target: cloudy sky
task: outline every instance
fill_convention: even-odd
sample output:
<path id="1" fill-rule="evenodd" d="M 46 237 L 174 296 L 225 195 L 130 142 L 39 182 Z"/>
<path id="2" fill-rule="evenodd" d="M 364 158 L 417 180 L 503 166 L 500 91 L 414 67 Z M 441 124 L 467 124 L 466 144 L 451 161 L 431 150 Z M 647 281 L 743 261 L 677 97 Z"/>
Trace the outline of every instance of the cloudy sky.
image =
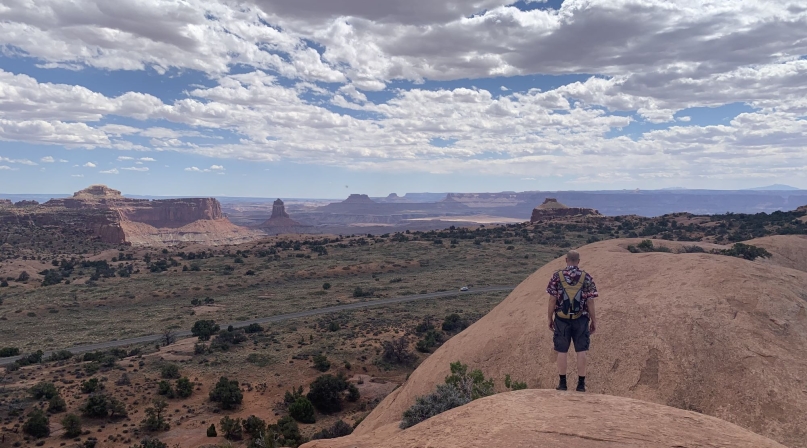
<path id="1" fill-rule="evenodd" d="M 657 188 L 676 187 L 731 189 L 782 183 L 807 189 L 807 5 L 803 0 L 550 0 L 546 1 L 452 0 L 2 0 L 0 12 L 0 193 L 66 193 L 100 182 L 132 194 L 263 196 L 340 198 L 352 193 L 386 194 L 393 192 Z"/>

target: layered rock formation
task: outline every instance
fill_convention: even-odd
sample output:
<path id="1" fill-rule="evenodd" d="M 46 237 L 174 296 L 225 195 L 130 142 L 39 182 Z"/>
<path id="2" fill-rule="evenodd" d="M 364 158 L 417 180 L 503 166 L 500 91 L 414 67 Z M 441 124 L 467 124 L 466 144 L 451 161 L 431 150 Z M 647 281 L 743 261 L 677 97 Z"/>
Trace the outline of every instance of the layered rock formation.
<path id="1" fill-rule="evenodd" d="M 546 198 L 544 202 L 533 210 L 531 218 L 532 223 L 550 220 L 558 218 L 562 218 L 578 216 L 599 216 L 600 214 L 597 210 L 586 208 L 568 207 L 560 203 L 554 198 Z"/>
<path id="2" fill-rule="evenodd" d="M 277 199 L 273 204 L 272 214 L 269 219 L 260 225 L 259 228 L 272 235 L 290 233 L 305 233 L 310 226 L 306 226 L 290 218 L 289 214 L 286 212 L 284 203 L 281 199 Z"/>
<path id="3" fill-rule="evenodd" d="M 303 448 L 387 448 L 410 447 L 545 447 L 549 448 L 662 447 L 708 447 L 783 448 L 781 444 L 722 420 L 697 413 L 632 399 L 604 395 L 565 393 L 548 390 L 521 390 L 487 397 L 448 411 L 401 432 L 392 427 L 380 432 L 393 434 L 312 441 Z"/>
<path id="4" fill-rule="evenodd" d="M 61 225 L 82 226 L 101 241 L 116 244 L 149 245 L 167 245 L 193 242 L 213 245 L 241 243 L 257 237 L 258 233 L 233 225 L 223 216 L 219 202 L 213 198 L 198 198 L 153 200 L 124 198 L 120 192 L 101 185 L 94 185 L 75 193 L 71 198 L 53 199 L 40 206 L 31 206 L 3 217 L 8 222 L 26 220 L 33 225 Z"/>
<path id="5" fill-rule="evenodd" d="M 627 246 L 640 240 L 610 240 L 581 247 L 582 268 L 593 275 L 601 293 L 597 301 L 598 326 L 592 340 L 587 379 L 589 392 L 632 398 L 714 416 L 792 447 L 807 447 L 807 398 L 803 373 L 807 370 L 807 304 L 804 300 L 804 286 L 807 282 L 807 256 L 793 261 L 793 253 L 807 253 L 807 238 L 798 235 L 754 240 L 775 254 L 772 259 L 753 262 L 733 257 L 700 253 L 629 253 Z M 399 431 L 397 425 L 404 410 L 445 380 L 451 362 L 461 361 L 495 379 L 499 388 L 506 373 L 536 389 L 554 388 L 557 378 L 551 332 L 547 328 L 545 287 L 553 272 L 563 267 L 562 257 L 535 272 L 487 315 L 444 344 L 412 373 L 405 383 L 382 401 L 361 423 L 350 440 L 374 440 L 380 446 Z M 489 419 L 501 411 L 493 405 L 485 414 Z M 570 384 L 575 384 L 575 364 L 570 362 Z M 574 391 L 563 396 L 568 406 L 573 406 Z M 685 243 L 664 242 L 659 243 L 676 250 Z M 665 446 L 675 446 L 674 442 L 653 438 Z M 609 416 L 610 408 L 603 407 L 598 415 Z M 663 435 L 665 426 L 655 428 Z M 701 243 L 705 249 L 717 247 Z"/>

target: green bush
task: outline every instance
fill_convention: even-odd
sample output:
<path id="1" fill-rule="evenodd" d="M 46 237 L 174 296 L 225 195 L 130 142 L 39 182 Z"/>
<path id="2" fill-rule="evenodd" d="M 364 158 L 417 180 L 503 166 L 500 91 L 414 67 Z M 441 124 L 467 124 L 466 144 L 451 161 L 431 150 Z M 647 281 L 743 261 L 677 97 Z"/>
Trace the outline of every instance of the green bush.
<path id="1" fill-rule="evenodd" d="M 198 337 L 200 341 L 206 341 L 210 339 L 212 335 L 216 334 L 220 329 L 219 325 L 212 320 L 200 320 L 195 322 L 191 330 L 193 336 Z"/>
<path id="2" fill-rule="evenodd" d="M 265 330 L 264 329 L 260 324 L 256 323 L 252 323 L 246 327 L 244 331 L 249 334 L 262 332 Z"/>
<path id="3" fill-rule="evenodd" d="M 313 440 L 322 439 L 330 439 L 334 438 L 343 437 L 349 435 L 353 432 L 353 428 L 341 419 L 336 422 L 330 427 L 322 430 L 314 434 L 312 437 Z"/>
<path id="4" fill-rule="evenodd" d="M 152 432 L 169 430 L 170 426 L 165 419 L 165 412 L 168 407 L 168 403 L 164 399 L 158 398 L 153 400 L 153 406 L 146 409 L 145 412 L 146 415 L 142 423 L 144 428 L 148 431 L 152 431 Z"/>
<path id="5" fill-rule="evenodd" d="M 323 354 L 318 354 L 313 357 L 314 367 L 318 371 L 325 372 L 329 370 L 331 366 L 331 364 L 327 357 Z"/>
<path id="6" fill-rule="evenodd" d="M 179 368 L 176 364 L 166 364 L 161 367 L 161 377 L 165 379 L 177 379 L 181 377 L 180 373 Z"/>
<path id="7" fill-rule="evenodd" d="M 49 362 L 69 360 L 73 357 L 73 353 L 67 350 L 58 350 L 60 351 L 53 352 L 47 359 Z"/>
<path id="8" fill-rule="evenodd" d="M 133 445 L 131 448 L 168 448 L 167 444 L 155 438 L 148 437 L 143 439 L 142 439 L 140 444 Z"/>
<path id="9" fill-rule="evenodd" d="M 193 392 L 194 384 L 186 376 L 177 380 L 175 389 L 177 397 L 183 398 L 187 398 L 191 396 Z"/>
<path id="10" fill-rule="evenodd" d="M 455 313 L 447 316 L 444 320 L 441 327 L 443 331 L 450 332 L 459 332 L 463 330 L 468 327 L 468 323 L 457 314 Z"/>
<path id="11" fill-rule="evenodd" d="M 302 435 L 296 422 L 289 415 L 282 418 L 275 424 L 269 426 L 269 430 L 278 438 L 278 446 L 296 447 L 307 441 Z"/>
<path id="12" fill-rule="evenodd" d="M 71 413 L 66 415 L 61 421 L 61 423 L 65 431 L 64 436 L 67 438 L 74 438 L 80 436 L 82 431 L 81 422 L 80 418 L 76 415 Z"/>
<path id="13" fill-rule="evenodd" d="M 267 426 L 265 421 L 253 415 L 245 419 L 242 424 L 243 428 L 243 432 L 253 439 L 256 439 L 260 437 L 265 434 Z"/>
<path id="14" fill-rule="evenodd" d="M 527 385 L 526 382 L 524 382 L 512 381 L 512 380 L 509 374 L 508 373 L 505 377 L 505 387 L 512 390 L 522 390 L 527 389 Z"/>
<path id="15" fill-rule="evenodd" d="M 218 435 L 215 426 L 215 424 L 211 424 L 208 428 L 206 432 L 207 437 L 217 437 Z"/>
<path id="16" fill-rule="evenodd" d="M 341 395 L 347 388 L 347 382 L 342 378 L 336 377 L 332 375 L 322 375 L 312 382 L 307 397 L 316 409 L 327 414 L 337 412 L 342 410 L 342 399 Z"/>
<path id="17" fill-rule="evenodd" d="M 46 414 L 41 409 L 35 409 L 28 414 L 28 420 L 24 423 L 22 428 L 24 433 L 36 438 L 48 437 L 50 434 L 49 420 Z"/>
<path id="18" fill-rule="evenodd" d="M 239 384 L 237 380 L 230 380 L 226 377 L 221 377 L 217 384 L 215 386 L 210 392 L 209 396 L 211 401 L 220 403 L 222 409 L 228 410 L 234 408 L 241 403 L 243 399 L 243 395 L 239 388 Z"/>
<path id="19" fill-rule="evenodd" d="M 751 261 L 755 260 L 757 258 L 769 258 L 773 255 L 765 249 L 756 246 L 740 243 L 736 243 L 730 249 L 718 251 L 721 254 L 741 258 Z"/>
<path id="20" fill-rule="evenodd" d="M 66 411 L 66 403 L 64 399 L 59 395 L 54 395 L 49 401 L 48 412 L 53 413 L 58 413 Z"/>
<path id="21" fill-rule="evenodd" d="M 331 284 L 326 282 L 327 283 L 324 283 L 322 287 L 323 287 L 323 290 L 329 290 L 331 288 Z"/>
<path id="22" fill-rule="evenodd" d="M 40 382 L 33 386 L 29 391 L 33 398 L 38 399 L 50 399 L 58 395 L 58 391 L 53 383 L 47 382 Z"/>
<path id="23" fill-rule="evenodd" d="M 100 382 L 98 378 L 92 378 L 81 383 L 81 391 L 86 394 L 89 394 L 97 391 L 103 389 L 103 385 Z"/>
<path id="24" fill-rule="evenodd" d="M 354 384 L 350 383 L 348 385 L 347 391 L 348 389 L 347 400 L 350 402 L 354 402 L 358 401 L 360 397 L 360 393 L 358 389 Z"/>
<path id="25" fill-rule="evenodd" d="M 2 347 L 4 348 L 0 348 L 0 358 L 5 357 L 19 356 L 20 352 L 19 348 L 13 347 Z"/>
<path id="26" fill-rule="evenodd" d="M 170 383 L 166 380 L 162 380 L 158 385 L 158 394 L 161 395 L 166 396 L 169 398 L 175 398 L 175 393 Z"/>
<path id="27" fill-rule="evenodd" d="M 288 407 L 289 415 L 296 421 L 303 423 L 314 423 L 316 422 L 314 406 L 310 400 L 306 397 L 299 397 Z"/>
<path id="28" fill-rule="evenodd" d="M 122 417 L 127 417 L 127 412 L 125 406 L 122 402 L 114 398 L 104 394 L 95 394 L 90 396 L 80 409 L 84 416 L 92 418 L 111 417 L 109 418 Z"/>
<path id="29" fill-rule="evenodd" d="M 228 440 L 241 440 L 243 436 L 241 419 L 237 418 L 233 419 L 228 416 L 224 416 L 220 421 L 220 425 L 223 436 Z"/>
<path id="30" fill-rule="evenodd" d="M 403 413 L 402 420 L 400 425 L 401 429 L 405 429 L 450 409 L 464 405 L 471 401 L 494 393 L 493 379 L 486 379 L 480 370 L 468 371 L 468 366 L 458 361 L 450 364 L 451 375 L 445 377 L 445 383 L 437 386 L 436 391 L 428 395 L 416 398 L 415 404 Z"/>

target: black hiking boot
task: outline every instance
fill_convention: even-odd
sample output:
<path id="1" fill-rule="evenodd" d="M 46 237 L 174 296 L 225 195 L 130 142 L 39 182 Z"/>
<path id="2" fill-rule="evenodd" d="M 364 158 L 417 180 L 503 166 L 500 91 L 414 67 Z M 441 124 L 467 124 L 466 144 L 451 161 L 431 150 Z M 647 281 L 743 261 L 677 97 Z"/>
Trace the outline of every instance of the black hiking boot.
<path id="1" fill-rule="evenodd" d="M 559 382 L 558 387 L 557 385 L 556 390 L 561 391 L 566 391 L 567 389 L 567 384 L 565 376 L 561 376 Z"/>
<path id="2" fill-rule="evenodd" d="M 576 390 L 578 392 L 586 392 L 585 380 L 584 379 L 580 378 L 577 385 Z"/>

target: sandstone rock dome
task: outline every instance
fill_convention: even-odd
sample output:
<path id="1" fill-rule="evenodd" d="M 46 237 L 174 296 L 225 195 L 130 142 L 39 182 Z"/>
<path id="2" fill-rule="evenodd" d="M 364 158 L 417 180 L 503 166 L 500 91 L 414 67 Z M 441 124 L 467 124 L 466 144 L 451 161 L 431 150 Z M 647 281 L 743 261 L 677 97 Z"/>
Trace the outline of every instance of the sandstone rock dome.
<path id="1" fill-rule="evenodd" d="M 639 399 L 720 418 L 789 446 L 807 447 L 807 310 L 807 259 L 793 260 L 785 267 L 776 261 L 790 259 L 787 251 L 807 254 L 807 238 L 800 235 L 758 239 L 753 242 L 774 253 L 773 259 L 752 261 L 703 253 L 630 253 L 625 247 L 640 240 L 609 240 L 581 247 L 582 267 L 593 275 L 601 293 L 598 303 L 599 326 L 592 340 L 587 381 L 590 392 Z M 553 388 L 557 380 L 550 332 L 546 325 L 546 285 L 553 271 L 563 267 L 562 257 L 539 269 L 514 290 L 499 306 L 461 333 L 448 341 L 418 367 L 404 384 L 382 401 L 354 432 L 354 437 L 370 436 L 379 429 L 394 433 L 402 414 L 419 396 L 432 392 L 448 373 L 450 362 L 461 361 L 497 380 L 499 388 L 506 373 L 534 389 Z M 570 382 L 575 382 L 574 363 L 570 363 Z M 683 243 L 656 242 L 675 249 Z M 486 415 L 494 416 L 499 411 L 494 406 Z"/>
<path id="2" fill-rule="evenodd" d="M 537 390 L 533 389 L 500 394 L 478 400 L 434 417 L 406 430 L 385 437 L 369 436 L 317 441 L 304 445 L 305 448 L 475 447 L 483 448 L 500 447 L 594 448 L 605 447 L 692 447 L 699 446 L 761 448 L 784 447 L 778 443 L 722 420 L 693 412 L 627 398 L 593 394 L 562 393 L 551 390 Z"/>

